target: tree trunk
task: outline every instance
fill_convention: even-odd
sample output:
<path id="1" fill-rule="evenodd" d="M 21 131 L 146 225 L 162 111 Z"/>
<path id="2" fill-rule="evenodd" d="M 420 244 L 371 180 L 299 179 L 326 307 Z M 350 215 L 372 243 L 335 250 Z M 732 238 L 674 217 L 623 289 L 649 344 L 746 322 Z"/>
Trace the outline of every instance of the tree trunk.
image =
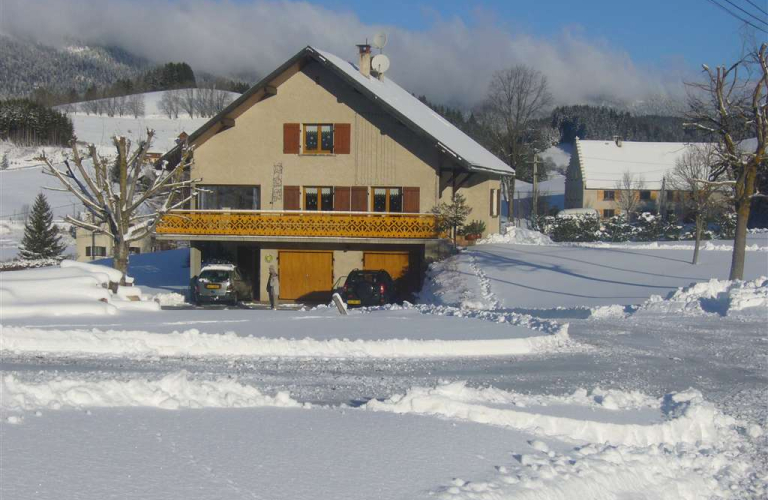
<path id="1" fill-rule="evenodd" d="M 702 234 L 703 218 L 700 213 L 697 213 L 695 220 L 695 244 L 692 262 L 693 266 L 698 264 L 701 239 Z"/>
<path id="2" fill-rule="evenodd" d="M 739 201 L 737 205 L 737 217 L 732 260 L 729 278 L 731 280 L 743 280 L 744 272 L 746 239 L 747 233 L 747 223 L 749 218 L 751 199 L 752 198 L 748 197 Z"/>
<path id="3" fill-rule="evenodd" d="M 115 243 L 113 261 L 113 267 L 121 272 L 122 274 L 120 285 L 125 285 L 126 283 L 125 279 L 127 275 L 129 254 L 129 243 L 123 240 Z"/>

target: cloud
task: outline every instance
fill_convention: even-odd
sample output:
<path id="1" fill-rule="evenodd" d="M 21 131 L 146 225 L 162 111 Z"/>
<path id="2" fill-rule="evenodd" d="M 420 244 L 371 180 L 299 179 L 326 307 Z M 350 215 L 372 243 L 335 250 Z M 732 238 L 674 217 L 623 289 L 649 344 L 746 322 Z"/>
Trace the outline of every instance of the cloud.
<path id="1" fill-rule="evenodd" d="M 605 98 L 623 101 L 634 101 L 652 95 L 678 95 L 682 93 L 679 75 L 664 75 L 656 68 L 638 67 L 624 51 L 565 29 L 555 38 L 542 38 L 523 33 L 511 32 L 494 23 L 487 15 L 468 21 L 456 18 L 445 19 L 432 15 L 427 29 L 414 31 L 392 26 L 376 26 L 363 23 L 354 13 L 334 10 L 304 2 L 286 1 L 255 1 L 248 3 L 207 0 L 4 0 L 4 9 L 0 14 L 0 30 L 18 36 L 32 37 L 43 43 L 61 44 L 64 39 L 74 37 L 87 43 L 116 45 L 155 62 L 186 61 L 195 69 L 219 74 L 254 73 L 264 76 L 306 45 L 313 45 L 351 59 L 356 58 L 355 44 L 380 31 L 387 31 L 390 41 L 385 50 L 392 62 L 389 76 L 414 93 L 427 95 L 432 101 L 470 106 L 482 99 L 493 71 L 516 64 L 529 64 L 547 75 L 557 103 L 580 103 Z"/>

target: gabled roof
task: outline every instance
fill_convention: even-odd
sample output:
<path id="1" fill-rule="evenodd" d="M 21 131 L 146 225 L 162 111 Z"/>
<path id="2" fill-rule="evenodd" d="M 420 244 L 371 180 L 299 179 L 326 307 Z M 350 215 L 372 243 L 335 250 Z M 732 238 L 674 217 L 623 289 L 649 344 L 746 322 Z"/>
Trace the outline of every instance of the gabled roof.
<path id="1" fill-rule="evenodd" d="M 246 101 L 249 97 L 270 84 L 273 80 L 302 58 L 311 58 L 328 68 L 371 100 L 375 102 L 397 119 L 415 132 L 434 142 L 436 146 L 455 158 L 457 162 L 469 170 L 493 173 L 501 175 L 514 175 L 514 170 L 509 166 L 386 76 L 380 80 L 372 76 L 368 78 L 359 73 L 357 66 L 328 52 L 307 46 L 273 72 L 247 91 L 218 114 L 190 135 L 189 141 L 193 142 L 207 130 L 219 122 Z M 167 158 L 177 151 L 177 146 L 163 157 Z"/>
<path id="2" fill-rule="evenodd" d="M 630 172 L 638 179 L 642 178 L 645 190 L 661 190 L 662 179 L 674 169 L 677 161 L 683 154 L 698 143 L 644 142 L 620 141 L 620 147 L 614 140 L 581 140 L 576 138 L 574 158 L 579 160 L 585 189 L 615 189 L 625 172 Z"/>

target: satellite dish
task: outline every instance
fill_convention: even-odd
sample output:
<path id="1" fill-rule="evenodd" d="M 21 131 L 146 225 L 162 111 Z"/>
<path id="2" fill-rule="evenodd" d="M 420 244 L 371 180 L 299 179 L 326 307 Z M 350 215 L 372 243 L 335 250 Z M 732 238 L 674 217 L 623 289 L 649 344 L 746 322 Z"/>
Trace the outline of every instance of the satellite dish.
<path id="1" fill-rule="evenodd" d="M 386 55 L 382 54 L 377 54 L 379 55 L 374 56 L 371 62 L 371 66 L 373 70 L 380 74 L 384 73 L 389 69 L 390 63 L 389 59 Z"/>
<path id="2" fill-rule="evenodd" d="M 381 32 L 374 36 L 372 43 L 372 45 L 380 50 L 384 48 L 386 46 L 388 38 L 387 37 L 386 33 Z"/>

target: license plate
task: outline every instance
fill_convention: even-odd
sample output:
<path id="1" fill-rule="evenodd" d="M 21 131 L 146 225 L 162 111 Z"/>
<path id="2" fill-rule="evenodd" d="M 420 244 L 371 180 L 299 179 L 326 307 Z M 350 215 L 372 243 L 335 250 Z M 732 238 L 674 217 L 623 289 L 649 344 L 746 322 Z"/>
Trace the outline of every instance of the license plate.
<path id="1" fill-rule="evenodd" d="M 221 285 L 219 284 L 207 284 L 206 287 L 208 289 L 220 289 L 221 287 Z"/>
<path id="2" fill-rule="evenodd" d="M 356 299 L 352 299 L 347 301 L 348 304 L 352 304 L 357 305 L 361 304 L 361 300 Z"/>

